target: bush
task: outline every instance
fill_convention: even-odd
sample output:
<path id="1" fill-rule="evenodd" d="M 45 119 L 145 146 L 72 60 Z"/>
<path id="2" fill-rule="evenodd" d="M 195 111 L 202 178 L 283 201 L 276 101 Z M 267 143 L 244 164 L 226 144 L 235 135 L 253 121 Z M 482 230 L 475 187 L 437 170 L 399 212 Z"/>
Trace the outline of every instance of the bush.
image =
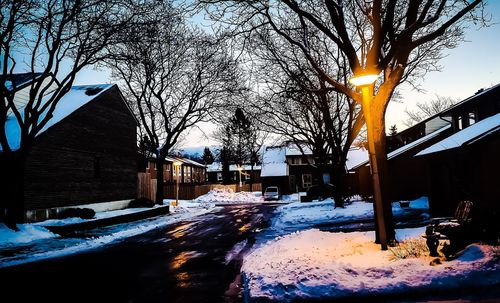
<path id="1" fill-rule="evenodd" d="M 392 259 L 396 260 L 398 259 L 417 258 L 430 254 L 427 246 L 425 240 L 421 239 L 409 239 L 403 242 L 402 242 L 397 246 L 388 248 L 394 255 Z"/>
<path id="2" fill-rule="evenodd" d="M 154 206 L 155 204 L 155 202 L 147 198 L 136 198 L 138 199 L 131 200 L 128 206 L 128 208 L 146 208 L 144 207 L 150 208 Z"/>
<path id="3" fill-rule="evenodd" d="M 95 211 L 89 208 L 69 208 L 61 210 L 63 211 L 57 216 L 61 219 L 69 218 L 74 217 L 78 217 L 82 219 L 90 219 L 94 218 L 95 215 Z"/>

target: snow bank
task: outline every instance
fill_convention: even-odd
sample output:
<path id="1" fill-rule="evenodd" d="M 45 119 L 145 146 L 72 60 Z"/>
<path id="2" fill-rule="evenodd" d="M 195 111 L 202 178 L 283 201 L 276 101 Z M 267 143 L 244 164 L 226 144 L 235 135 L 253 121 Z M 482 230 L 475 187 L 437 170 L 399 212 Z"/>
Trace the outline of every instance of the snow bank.
<path id="1" fill-rule="evenodd" d="M 14 231 L 5 226 L 4 224 L 0 223 L 0 246 L 8 246 L 22 244 L 37 240 L 57 237 L 58 235 L 55 234 L 43 227 L 30 224 L 18 224 L 19 231 Z"/>
<path id="2" fill-rule="evenodd" d="M 470 245 L 459 258 L 441 265 L 429 266 L 430 257 L 407 259 L 391 260 L 392 255 L 391 251 L 381 251 L 380 246 L 373 243 L 374 232 L 332 233 L 311 229 L 276 238 L 245 257 L 242 269 L 245 279 L 245 287 L 247 294 L 252 298 L 264 298 L 282 302 L 288 302 L 298 299 L 315 299 L 338 298 L 357 296 L 361 297 L 374 294 L 394 294 L 414 291 L 441 290 L 476 285 L 491 286 L 500 283 L 500 270 L 494 248 L 482 245 Z M 481 280 L 471 278 L 480 276 Z M 420 233 L 419 229 L 413 233 Z M 407 230 L 405 234 L 412 234 Z"/>
<path id="3" fill-rule="evenodd" d="M 208 193 L 197 198 L 193 201 L 200 203 L 206 203 L 229 204 L 246 203 L 263 202 L 263 198 L 259 195 L 254 192 L 235 192 L 229 188 L 225 188 L 221 189 L 214 189 L 209 192 Z"/>
<path id="4" fill-rule="evenodd" d="M 373 219 L 373 204 L 365 202 L 353 202 L 344 208 L 335 208 L 334 203 L 332 199 L 328 199 L 318 202 L 296 202 L 281 206 L 277 208 L 278 215 L 273 221 L 273 227 L 277 229 L 282 229 L 289 226 L 316 225 L 337 222 L 335 223 L 348 222 L 354 220 L 366 220 Z M 427 197 L 423 197 L 410 202 L 410 208 L 428 209 L 428 201 Z M 404 214 L 405 210 L 400 207 L 399 203 L 392 203 L 392 212 L 396 216 Z"/>

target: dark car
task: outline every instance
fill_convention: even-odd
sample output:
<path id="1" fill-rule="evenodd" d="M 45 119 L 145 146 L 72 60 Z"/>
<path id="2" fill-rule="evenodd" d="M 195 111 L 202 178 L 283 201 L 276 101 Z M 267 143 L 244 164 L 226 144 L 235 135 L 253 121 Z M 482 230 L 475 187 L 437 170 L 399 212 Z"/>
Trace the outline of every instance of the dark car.
<path id="1" fill-rule="evenodd" d="M 334 186 L 330 184 L 322 184 L 320 185 L 315 185 L 310 187 L 307 191 L 307 200 L 311 201 L 314 200 L 323 200 L 330 197 L 333 197 L 334 193 Z"/>
<path id="2" fill-rule="evenodd" d="M 265 201 L 272 200 L 279 200 L 280 196 L 279 188 L 276 186 L 270 186 L 266 188 L 263 196 Z"/>

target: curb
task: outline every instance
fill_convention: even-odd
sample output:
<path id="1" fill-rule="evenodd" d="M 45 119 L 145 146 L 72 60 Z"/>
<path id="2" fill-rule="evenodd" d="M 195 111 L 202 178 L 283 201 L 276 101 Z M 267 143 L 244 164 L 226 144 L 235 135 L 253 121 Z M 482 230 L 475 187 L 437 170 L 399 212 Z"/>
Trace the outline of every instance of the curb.
<path id="1" fill-rule="evenodd" d="M 70 234 L 75 232 L 97 228 L 107 226 L 124 223 L 145 219 L 151 217 L 167 214 L 169 213 L 169 205 L 164 205 L 164 206 L 142 211 L 111 217 L 99 219 L 90 220 L 88 221 L 56 226 L 46 225 L 41 225 L 45 228 L 54 233 L 58 234 L 62 236 Z"/>

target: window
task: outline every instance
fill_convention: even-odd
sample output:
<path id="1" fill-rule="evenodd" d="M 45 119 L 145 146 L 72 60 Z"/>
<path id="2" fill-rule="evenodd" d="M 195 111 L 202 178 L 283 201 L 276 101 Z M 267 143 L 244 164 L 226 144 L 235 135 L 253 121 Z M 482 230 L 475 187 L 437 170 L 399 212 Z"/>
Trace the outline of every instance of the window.
<path id="1" fill-rule="evenodd" d="M 222 181 L 222 173 L 217 173 L 217 179 L 218 181 Z"/>
<path id="2" fill-rule="evenodd" d="M 250 180 L 251 178 L 251 177 L 250 173 L 245 173 L 245 180 Z"/>
<path id="3" fill-rule="evenodd" d="M 312 186 L 312 175 L 310 174 L 302 174 L 302 184 L 304 188 L 307 188 Z"/>
<path id="4" fill-rule="evenodd" d="M 302 161 L 301 157 L 292 157 L 291 162 L 292 165 L 301 165 L 302 163 Z"/>
<path id="5" fill-rule="evenodd" d="M 100 178 L 101 174 L 100 159 L 99 157 L 94 157 L 93 164 L 94 179 L 95 178 Z"/>

